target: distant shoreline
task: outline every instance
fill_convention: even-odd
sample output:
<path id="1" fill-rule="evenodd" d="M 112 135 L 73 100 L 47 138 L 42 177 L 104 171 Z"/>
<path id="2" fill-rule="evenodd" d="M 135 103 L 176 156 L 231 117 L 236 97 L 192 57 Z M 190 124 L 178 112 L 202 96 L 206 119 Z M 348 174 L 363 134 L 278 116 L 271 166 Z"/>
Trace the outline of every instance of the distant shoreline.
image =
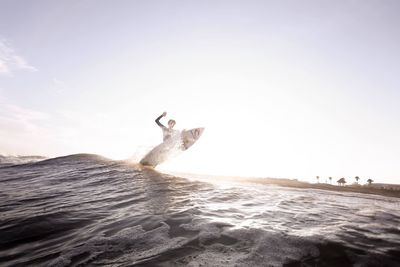
<path id="1" fill-rule="evenodd" d="M 358 185 L 338 186 L 329 184 L 319 183 L 315 184 L 304 182 L 299 181 L 294 179 L 293 180 L 289 179 L 269 178 L 243 178 L 243 180 L 250 182 L 265 184 L 270 184 L 287 187 L 305 189 L 316 189 L 333 191 L 342 192 L 351 192 L 358 193 L 379 195 L 389 197 L 393 197 L 400 198 L 400 190 L 392 189 L 381 188 L 377 188 L 374 184 L 370 185 Z"/>
<path id="2" fill-rule="evenodd" d="M 352 185 L 340 186 L 331 184 L 321 183 L 312 183 L 300 181 L 296 179 L 280 178 L 276 178 L 248 177 L 250 178 L 243 177 L 223 176 L 198 174 L 180 173 L 175 172 L 170 174 L 180 177 L 185 178 L 191 178 L 208 179 L 212 177 L 216 179 L 222 179 L 230 181 L 237 181 L 264 184 L 274 185 L 293 188 L 304 189 L 315 189 L 332 191 L 341 192 L 349 192 L 367 194 L 379 195 L 383 196 L 390 197 L 400 198 L 400 185 L 394 184 L 384 184 L 374 183 L 370 185 Z M 393 188 L 383 188 L 383 186 L 389 187 Z"/>

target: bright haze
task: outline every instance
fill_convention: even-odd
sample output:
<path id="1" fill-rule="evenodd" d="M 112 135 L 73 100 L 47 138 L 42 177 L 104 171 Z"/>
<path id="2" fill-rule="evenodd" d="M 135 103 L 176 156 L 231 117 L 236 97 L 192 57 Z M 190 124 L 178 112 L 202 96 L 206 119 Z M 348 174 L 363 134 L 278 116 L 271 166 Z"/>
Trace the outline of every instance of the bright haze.
<path id="1" fill-rule="evenodd" d="M 176 128 L 187 129 L 201 126 L 206 128 L 200 141 L 183 154 L 159 167 L 163 170 L 205 174 L 295 178 L 314 181 L 317 174 L 323 183 L 330 175 L 335 178 L 361 176 L 361 183 L 370 177 L 377 182 L 400 183 L 400 36 L 399 1 L 114 1 L 86 0 L 72 1 L 29 1 L 1 0 L 0 5 L 0 154 L 61 156 L 76 153 L 94 153 L 115 159 L 137 158 L 162 140 L 162 133 L 153 120 L 164 111 L 169 112 L 163 123 L 172 118 L 177 121 Z"/>

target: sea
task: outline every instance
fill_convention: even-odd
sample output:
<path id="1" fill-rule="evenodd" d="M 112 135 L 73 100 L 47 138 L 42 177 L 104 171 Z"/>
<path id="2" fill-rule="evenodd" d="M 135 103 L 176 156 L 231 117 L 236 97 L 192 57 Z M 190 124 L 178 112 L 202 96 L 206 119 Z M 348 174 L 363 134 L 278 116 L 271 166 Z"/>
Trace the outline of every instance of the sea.
<path id="1" fill-rule="evenodd" d="M 199 179 L 190 176 L 185 178 L 144 168 L 130 161 L 114 161 L 97 155 L 79 154 L 55 158 L 9 162 L 0 166 L 0 266 L 197 266 L 400 266 L 400 199 L 376 195 L 298 188 L 291 188 L 268 184 L 212 177 Z"/>

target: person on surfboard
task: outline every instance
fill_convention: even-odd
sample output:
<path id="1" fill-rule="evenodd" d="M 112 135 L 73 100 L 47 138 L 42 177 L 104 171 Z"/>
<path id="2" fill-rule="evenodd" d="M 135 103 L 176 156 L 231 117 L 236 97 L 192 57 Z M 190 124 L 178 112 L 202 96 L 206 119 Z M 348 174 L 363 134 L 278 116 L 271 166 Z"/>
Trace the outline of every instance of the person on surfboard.
<path id="1" fill-rule="evenodd" d="M 165 141 L 170 138 L 174 135 L 178 133 L 179 131 L 173 129 L 176 123 L 175 120 L 171 119 L 168 122 L 168 127 L 164 126 L 160 121 L 161 118 L 166 116 L 167 114 L 166 112 L 162 112 L 164 113 L 158 117 L 155 121 L 160 128 L 162 129 L 163 135 L 163 141 Z"/>

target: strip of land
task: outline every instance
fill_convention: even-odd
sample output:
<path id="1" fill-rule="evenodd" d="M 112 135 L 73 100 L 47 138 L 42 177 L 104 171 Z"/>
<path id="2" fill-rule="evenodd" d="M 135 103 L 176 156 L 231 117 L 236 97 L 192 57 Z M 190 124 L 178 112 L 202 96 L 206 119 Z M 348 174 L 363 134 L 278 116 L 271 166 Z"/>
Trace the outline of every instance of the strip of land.
<path id="1" fill-rule="evenodd" d="M 396 184 L 381 184 L 377 183 L 362 185 L 358 184 L 348 185 L 342 186 L 324 183 L 312 183 L 300 181 L 296 179 L 280 178 L 260 178 L 252 177 L 248 178 L 244 177 L 221 176 L 198 174 L 179 173 L 175 172 L 170 174 L 184 178 L 206 180 L 216 180 L 221 179 L 229 181 L 236 181 L 256 183 L 264 184 L 268 184 L 286 187 L 304 189 L 316 189 L 333 191 L 342 192 L 351 192 L 358 193 L 379 195 L 389 197 L 393 197 L 400 198 L 400 185 Z"/>
<path id="2" fill-rule="evenodd" d="M 286 187 L 308 189 L 317 189 L 334 191 L 343 192 L 352 192 L 359 193 L 380 195 L 390 197 L 395 197 L 400 198 L 400 186 L 398 185 L 381 184 L 361 185 L 352 185 L 344 186 L 334 185 L 322 183 L 314 183 L 302 182 L 295 179 L 264 178 L 241 178 L 245 181 L 266 184 L 270 184 L 282 186 Z"/>

